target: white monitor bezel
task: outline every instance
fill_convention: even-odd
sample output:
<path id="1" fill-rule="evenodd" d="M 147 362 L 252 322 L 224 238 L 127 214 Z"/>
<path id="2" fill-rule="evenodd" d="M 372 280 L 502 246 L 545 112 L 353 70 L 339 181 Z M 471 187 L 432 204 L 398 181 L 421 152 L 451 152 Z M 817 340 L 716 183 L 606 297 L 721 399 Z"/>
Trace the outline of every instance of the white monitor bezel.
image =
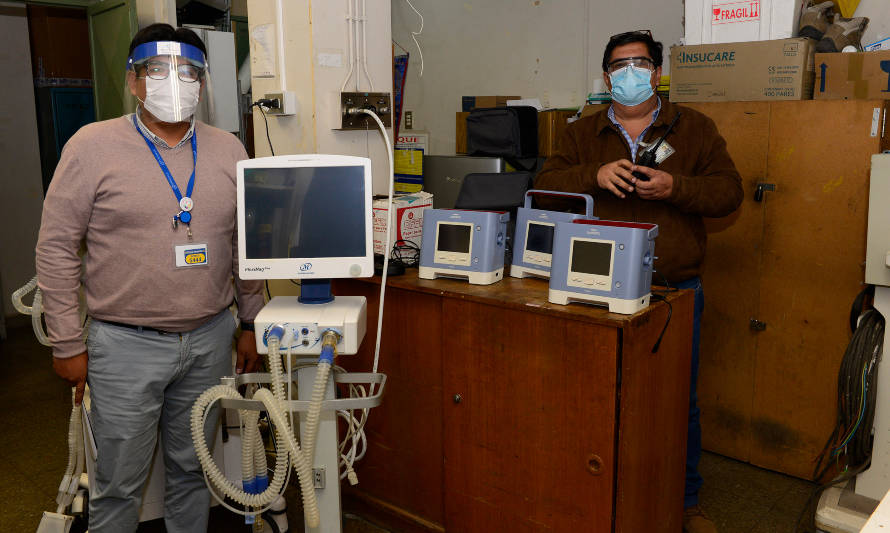
<path id="1" fill-rule="evenodd" d="M 304 154 L 267 157 L 238 161 L 237 166 L 237 211 L 239 276 L 243 279 L 322 279 L 364 277 L 371 277 L 373 273 L 373 231 L 371 162 L 369 158 L 350 156 L 318 154 Z M 358 166 L 364 168 L 365 212 L 367 217 L 365 231 L 366 252 L 364 256 L 352 257 L 322 258 L 250 259 L 246 258 L 245 227 L 244 170 L 250 168 L 334 167 L 335 166 Z M 359 267 L 356 273 L 353 264 Z"/>
<path id="2" fill-rule="evenodd" d="M 605 239 L 598 239 L 583 237 L 571 237 L 569 248 L 570 251 L 567 268 L 568 272 L 567 281 L 567 285 L 575 287 L 607 291 L 611 289 L 612 282 L 614 271 L 614 266 L 616 241 Z M 608 276 L 573 271 L 572 268 L 574 252 L 574 246 L 576 242 L 590 242 L 601 243 L 610 245 L 610 263 Z"/>
<path id="3" fill-rule="evenodd" d="M 531 264 L 535 263 L 544 266 L 550 267 L 552 263 L 552 246 L 555 240 L 556 223 L 529 219 L 527 222 L 525 230 L 525 241 L 523 244 L 523 254 L 522 259 L 524 263 Z M 553 227 L 553 234 L 551 240 L 551 253 L 545 253 L 528 249 L 528 241 L 532 224 Z"/>
<path id="4" fill-rule="evenodd" d="M 438 220 L 436 226 L 435 246 L 434 259 L 434 263 L 462 266 L 471 266 L 471 261 L 474 238 L 474 223 L 451 220 Z M 470 230 L 468 248 L 468 253 L 445 251 L 440 251 L 438 247 L 439 241 L 439 234 L 440 228 L 443 224 L 459 226 L 468 226 Z"/>

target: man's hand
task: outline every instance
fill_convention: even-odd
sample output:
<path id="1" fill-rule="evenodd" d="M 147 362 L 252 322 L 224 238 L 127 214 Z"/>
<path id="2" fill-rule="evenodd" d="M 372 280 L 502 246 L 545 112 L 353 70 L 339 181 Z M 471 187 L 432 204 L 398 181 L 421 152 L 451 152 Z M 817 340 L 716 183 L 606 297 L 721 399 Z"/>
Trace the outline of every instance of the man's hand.
<path id="1" fill-rule="evenodd" d="M 88 354 L 86 351 L 70 358 L 53 358 L 53 368 L 57 375 L 66 381 L 75 388 L 75 404 L 80 406 L 84 393 L 87 375 L 88 361 Z"/>
<path id="2" fill-rule="evenodd" d="M 631 173 L 634 166 L 628 159 L 621 159 L 603 165 L 598 169 L 596 179 L 599 187 L 610 191 L 616 196 L 620 198 L 625 198 L 624 191 L 631 192 L 635 189 L 632 184 L 634 179 Z"/>
<path id="3" fill-rule="evenodd" d="M 237 343 L 236 373 L 240 374 L 245 373 L 251 373 L 257 371 L 260 365 L 260 358 L 256 346 L 255 333 L 252 331 L 242 331 Z"/>
<path id="4" fill-rule="evenodd" d="M 643 166 L 639 166 L 633 165 L 632 170 L 646 175 L 650 179 L 646 181 L 636 179 L 632 180 L 636 187 L 637 195 L 641 198 L 647 200 L 666 200 L 671 196 L 673 185 L 673 176 L 667 172 Z"/>

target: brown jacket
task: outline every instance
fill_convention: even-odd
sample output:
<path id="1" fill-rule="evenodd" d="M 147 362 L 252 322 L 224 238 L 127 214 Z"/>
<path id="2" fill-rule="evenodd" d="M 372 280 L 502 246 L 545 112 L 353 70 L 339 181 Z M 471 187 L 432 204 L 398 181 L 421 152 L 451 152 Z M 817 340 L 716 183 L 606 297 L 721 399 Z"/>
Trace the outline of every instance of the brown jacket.
<path id="1" fill-rule="evenodd" d="M 726 149 L 726 144 L 712 120 L 700 112 L 662 100 L 662 108 L 656 121 L 646 134 L 643 141 L 650 142 L 660 137 L 678 112 L 683 112 L 666 141 L 677 151 L 658 166 L 660 170 L 670 173 L 674 179 L 671 197 L 664 201 L 642 200 L 634 192 L 621 199 L 597 185 L 596 174 L 601 165 L 620 159 L 630 159 L 630 149 L 624 137 L 607 116 L 607 109 L 572 123 L 560 139 L 557 150 L 547 161 L 535 181 L 535 189 L 588 193 L 594 197 L 594 214 L 602 219 L 657 223 L 660 229 L 655 248 L 657 258 L 655 268 L 661 275 L 655 274 L 652 281 L 660 285 L 663 275 L 671 284 L 699 275 L 706 248 L 706 234 L 702 217 L 721 217 L 729 215 L 739 207 L 743 197 L 740 177 Z"/>

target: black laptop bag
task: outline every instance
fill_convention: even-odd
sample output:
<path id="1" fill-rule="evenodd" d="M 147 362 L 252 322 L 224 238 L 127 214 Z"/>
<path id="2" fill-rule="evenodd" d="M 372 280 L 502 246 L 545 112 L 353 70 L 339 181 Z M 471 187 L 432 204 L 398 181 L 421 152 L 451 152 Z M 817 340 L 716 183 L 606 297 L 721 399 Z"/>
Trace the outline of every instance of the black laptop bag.
<path id="1" fill-rule="evenodd" d="M 515 167 L 530 170 L 524 165 L 517 166 L 513 162 L 520 159 L 536 157 L 538 152 L 537 121 L 537 110 L 533 107 L 523 106 L 483 108 L 471 111 L 466 120 L 467 130 L 467 154 L 475 156 L 493 156 L 502 157 Z"/>

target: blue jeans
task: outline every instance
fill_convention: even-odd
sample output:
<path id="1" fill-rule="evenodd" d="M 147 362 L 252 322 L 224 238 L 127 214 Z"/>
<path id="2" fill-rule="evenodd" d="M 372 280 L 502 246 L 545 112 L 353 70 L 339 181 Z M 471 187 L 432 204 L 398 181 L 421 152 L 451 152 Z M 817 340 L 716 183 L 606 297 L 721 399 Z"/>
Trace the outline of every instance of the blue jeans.
<path id="1" fill-rule="evenodd" d="M 686 476 L 684 502 L 684 508 L 689 508 L 698 504 L 698 492 L 704 482 L 698 471 L 698 465 L 702 450 L 702 443 L 700 420 L 700 411 L 697 405 L 697 382 L 699 362 L 700 331 L 701 317 L 704 305 L 703 289 L 700 278 L 696 277 L 674 284 L 677 289 L 694 289 L 694 314 L 692 344 L 688 428 L 686 462 Z"/>
<path id="2" fill-rule="evenodd" d="M 88 383 L 90 387 L 91 421 L 98 452 L 96 469 L 90 495 L 89 529 L 90 533 L 126 533 L 136 531 L 143 492 L 160 428 L 165 468 L 165 494 L 164 507 L 166 530 L 170 533 L 204 533 L 207 529 L 210 499 L 192 443 L 190 429 L 190 410 L 197 397 L 207 389 L 219 383 L 219 378 L 232 372 L 232 342 L 236 323 L 227 309 L 198 328 L 186 333 L 160 333 L 156 331 L 140 331 L 95 320 L 91 323 L 88 340 Z M 216 427 L 208 423 L 206 438 L 210 438 Z"/>

